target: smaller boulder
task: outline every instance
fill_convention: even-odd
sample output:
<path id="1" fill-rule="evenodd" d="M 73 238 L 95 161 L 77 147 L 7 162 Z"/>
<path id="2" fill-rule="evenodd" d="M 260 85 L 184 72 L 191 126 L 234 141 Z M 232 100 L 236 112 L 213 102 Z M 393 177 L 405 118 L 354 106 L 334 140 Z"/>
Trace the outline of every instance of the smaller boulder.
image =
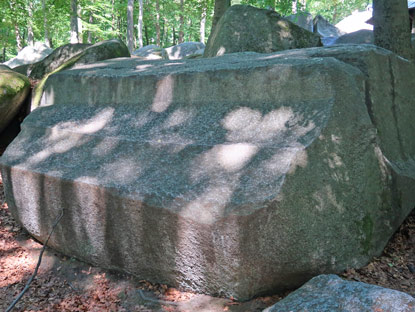
<path id="1" fill-rule="evenodd" d="M 283 50 L 312 47 L 321 46 L 320 36 L 306 30 L 284 18 L 275 11 L 256 8 L 251 6 L 239 5 L 232 5 L 221 18 L 210 36 L 204 52 L 204 57 L 214 57 L 229 53 L 242 52 L 247 52 L 270 53 Z"/>
<path id="2" fill-rule="evenodd" d="M 307 30 L 311 32 L 313 32 L 313 17 L 310 13 L 306 12 L 299 12 L 299 13 L 287 16 L 286 19 Z"/>
<path id="3" fill-rule="evenodd" d="M 318 15 L 314 18 L 313 23 L 313 32 L 321 36 L 321 39 L 324 46 L 327 46 L 332 45 L 337 38 L 344 34 L 342 31 L 341 31 L 335 26 L 329 23 L 325 18 L 320 15 Z"/>
<path id="4" fill-rule="evenodd" d="M 126 45 L 120 40 L 116 39 L 111 39 L 113 40 L 108 40 L 99 42 L 91 46 L 86 49 L 81 53 L 76 56 L 71 58 L 68 62 L 70 62 L 75 67 L 79 65 L 83 65 L 93 63 L 100 61 L 114 58 L 125 57 L 130 57 L 129 51 Z"/>
<path id="5" fill-rule="evenodd" d="M 365 29 L 363 29 L 355 32 L 349 33 L 342 36 L 337 39 L 334 43 L 335 44 L 374 44 L 374 38 L 373 31 Z"/>
<path id="6" fill-rule="evenodd" d="M 5 68 L 0 68 L 0 133 L 4 130 L 13 118 L 18 112 L 21 106 L 29 93 L 30 89 L 30 83 L 27 77 L 12 70 Z"/>
<path id="7" fill-rule="evenodd" d="M 132 51 L 132 56 L 143 57 L 141 58 L 150 59 L 162 59 L 162 56 L 163 48 L 153 44 L 151 44 L 138 49 L 133 52 Z"/>
<path id="8" fill-rule="evenodd" d="M 115 39 L 100 42 L 88 47 L 80 53 L 77 54 L 65 62 L 59 65 L 56 69 L 49 73 L 45 75 L 41 81 L 37 85 L 34 89 L 32 99 L 31 106 L 31 110 L 32 110 L 38 107 L 41 96 L 42 95 L 44 86 L 48 77 L 52 74 L 61 71 L 65 69 L 74 68 L 81 65 L 89 64 L 104 60 L 121 57 L 130 57 L 129 51 L 126 45 L 122 41 Z"/>
<path id="9" fill-rule="evenodd" d="M 284 312 L 293 311 L 326 312 L 357 311 L 362 312 L 385 311 L 404 312 L 415 311 L 415 298 L 405 293 L 398 291 L 364 283 L 347 281 L 343 280 L 336 275 L 319 275 L 311 280 L 279 302 L 263 311 L 264 312 Z"/>
<path id="10" fill-rule="evenodd" d="M 26 64 L 32 64 L 42 60 L 51 53 L 54 51 L 45 44 L 40 42 L 36 42 L 33 46 L 28 46 L 24 48 L 19 52 L 17 56 L 4 63 L 11 68 L 19 67 L 18 66 Z"/>
<path id="11" fill-rule="evenodd" d="M 193 54 L 197 51 L 206 48 L 204 44 L 200 42 L 185 42 L 180 44 L 164 49 L 163 54 L 163 58 L 173 60 L 184 59 L 184 58 Z"/>
<path id="12" fill-rule="evenodd" d="M 92 45 L 90 44 L 67 44 L 57 48 L 49 55 L 41 61 L 31 65 L 27 69 L 27 75 L 32 79 L 40 79 L 49 73 L 56 69 L 68 60 L 74 56 L 82 52 L 86 49 Z"/>

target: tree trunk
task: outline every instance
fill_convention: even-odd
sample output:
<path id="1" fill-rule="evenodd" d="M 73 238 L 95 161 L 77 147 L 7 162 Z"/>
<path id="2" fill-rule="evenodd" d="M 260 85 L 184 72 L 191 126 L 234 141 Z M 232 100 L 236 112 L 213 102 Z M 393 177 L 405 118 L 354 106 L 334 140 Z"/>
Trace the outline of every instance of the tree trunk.
<path id="1" fill-rule="evenodd" d="M 200 24 L 200 42 L 205 43 L 205 32 L 206 22 L 207 8 L 205 7 L 203 7 L 202 10 Z"/>
<path id="2" fill-rule="evenodd" d="M 211 33 L 212 33 L 217 24 L 219 20 L 225 12 L 231 5 L 231 0 L 215 0 L 214 15 L 213 14 Z"/>
<path id="3" fill-rule="evenodd" d="M 16 39 L 16 40 L 18 51 L 21 51 L 23 48 L 23 40 L 22 38 L 18 27 L 16 23 L 14 26 L 15 33 Z"/>
<path id="4" fill-rule="evenodd" d="M 127 11 L 127 45 L 130 52 L 131 53 L 133 52 L 134 48 L 134 36 L 133 31 L 134 33 L 133 16 L 134 0 L 128 0 Z"/>
<path id="5" fill-rule="evenodd" d="M 82 14 L 82 10 L 80 5 L 78 3 L 77 12 L 77 17 L 78 33 L 78 37 L 79 43 L 83 43 L 83 26 L 82 19 L 80 18 Z"/>
<path id="6" fill-rule="evenodd" d="M 87 42 L 88 44 L 92 44 L 92 33 L 89 29 L 87 37 Z M 94 21 L 92 13 L 89 17 L 88 23 L 91 24 L 93 24 Z"/>
<path id="7" fill-rule="evenodd" d="M 411 37 L 410 33 L 409 12 L 408 14 L 407 0 L 374 0 L 373 5 L 374 40 L 376 45 L 392 51 L 408 59 L 412 59 Z"/>
<path id="8" fill-rule="evenodd" d="M 28 13 L 29 17 L 28 22 L 28 37 L 27 39 L 28 45 L 33 46 L 34 46 L 34 42 L 33 25 L 33 5 L 34 5 L 32 1 L 29 1 L 28 6 Z"/>
<path id="9" fill-rule="evenodd" d="M 138 21 L 137 29 L 138 35 L 138 42 L 139 48 L 142 48 L 143 46 L 143 0 L 139 0 L 139 4 Z"/>
<path id="10" fill-rule="evenodd" d="M 144 25 L 144 31 L 146 43 L 146 45 L 149 45 L 149 40 L 148 29 L 146 25 Z"/>
<path id="11" fill-rule="evenodd" d="M 78 26 L 77 7 L 77 0 L 71 0 L 71 18 L 70 22 L 71 32 L 70 43 L 79 43 Z"/>
<path id="12" fill-rule="evenodd" d="M 172 28 L 172 45 L 176 45 L 176 33 L 174 25 Z"/>
<path id="13" fill-rule="evenodd" d="M 43 14 L 44 30 L 44 38 L 45 44 L 49 47 L 50 47 L 50 43 L 48 27 L 47 13 L 46 8 L 46 0 L 42 0 L 42 10 Z"/>
<path id="14" fill-rule="evenodd" d="M 296 14 L 297 12 L 297 0 L 292 0 L 292 14 Z"/>
<path id="15" fill-rule="evenodd" d="M 7 48 L 3 47 L 2 54 L 2 62 L 5 62 L 6 60 L 6 49 Z"/>
<path id="16" fill-rule="evenodd" d="M 183 0 L 180 0 L 180 24 L 179 37 L 179 41 L 178 39 L 179 44 L 184 42 L 184 2 Z"/>
<path id="17" fill-rule="evenodd" d="M 157 46 L 160 46 L 160 11 L 159 0 L 156 0 L 156 33 L 156 42 Z"/>

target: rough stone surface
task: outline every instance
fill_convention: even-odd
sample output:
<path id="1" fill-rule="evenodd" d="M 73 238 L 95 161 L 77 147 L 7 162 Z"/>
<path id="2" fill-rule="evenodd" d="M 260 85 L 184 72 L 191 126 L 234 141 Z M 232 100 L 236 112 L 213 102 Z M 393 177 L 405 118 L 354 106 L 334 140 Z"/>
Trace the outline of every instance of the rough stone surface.
<path id="1" fill-rule="evenodd" d="M 282 50 L 320 46 L 321 44 L 319 36 L 310 32 L 283 18 L 277 13 L 273 11 L 255 8 L 251 6 L 237 5 L 232 5 L 225 13 L 219 21 L 213 32 L 209 37 L 204 53 L 204 57 L 211 57 L 218 56 L 229 53 L 249 51 L 263 53 L 269 53 Z"/>
<path id="2" fill-rule="evenodd" d="M 57 48 L 49 55 L 41 61 L 31 65 L 27 69 L 26 74 L 32 79 L 40 79 L 49 73 L 55 70 L 60 66 L 73 57 L 84 51 L 87 48 L 91 46 L 91 44 L 67 44 Z"/>
<path id="3" fill-rule="evenodd" d="M 374 38 L 373 31 L 365 29 L 361 30 L 359 30 L 355 32 L 343 35 L 337 39 L 336 40 L 334 44 L 373 44 L 374 42 Z"/>
<path id="4" fill-rule="evenodd" d="M 163 49 L 163 58 L 166 59 L 176 60 L 185 58 L 186 57 L 193 54 L 197 51 L 206 48 L 204 44 L 200 42 L 186 42 L 167 48 Z"/>
<path id="5" fill-rule="evenodd" d="M 30 83 L 28 79 L 24 76 L 9 69 L 4 66 L 0 66 L 0 132 L 2 132 L 10 122 L 19 110 L 30 90 Z"/>
<path id="6" fill-rule="evenodd" d="M 142 61 L 138 59 L 120 59 L 86 65 L 52 75 L 46 84 L 40 107 L 25 119 L 20 133 L 0 160 L 7 201 L 14 216 L 33 235 L 43 242 L 61 208 L 64 216 L 49 244 L 64 253 L 104 267 L 127 271 L 149 280 L 208 294 L 221 294 L 241 299 L 280 289 L 297 287 L 313 276 L 365 265 L 372 256 L 380 254 L 391 235 L 415 205 L 414 99 L 409 88 L 414 65 L 385 50 L 370 45 L 342 46 L 285 51 L 273 54 L 239 53 L 216 58 L 173 61 Z"/>
<path id="7" fill-rule="evenodd" d="M 344 33 L 340 31 L 337 27 L 329 23 L 325 18 L 320 15 L 318 15 L 314 18 L 313 23 L 314 27 L 313 29 L 314 33 L 315 33 L 321 36 L 321 38 L 323 45 L 328 46 L 328 45 L 332 45 L 337 38 L 344 34 Z"/>
<path id="8" fill-rule="evenodd" d="M 36 42 L 34 46 L 27 46 L 20 51 L 17 56 L 4 63 L 4 64 L 12 68 L 18 67 L 18 66 L 26 64 L 32 64 L 40 61 L 54 51 L 42 42 Z"/>
<path id="9" fill-rule="evenodd" d="M 162 59 L 162 56 L 163 48 L 160 47 L 156 45 L 152 44 L 153 45 L 148 45 L 138 49 L 133 52 L 132 51 L 132 55 L 142 57 L 148 59 Z"/>
<path id="10" fill-rule="evenodd" d="M 123 57 L 130 57 L 130 54 L 125 44 L 121 40 L 113 39 L 99 42 L 85 49 L 82 53 L 75 56 L 71 58 L 68 62 L 76 59 L 73 66 L 76 67 L 80 65 L 88 64 L 104 60 Z"/>
<path id="11" fill-rule="evenodd" d="M 310 13 L 306 12 L 299 12 L 299 13 L 287 16 L 286 19 L 307 30 L 312 33 L 314 28 L 313 23 L 313 17 Z"/>
<path id="12" fill-rule="evenodd" d="M 321 275 L 312 279 L 300 288 L 276 304 L 264 310 L 264 312 L 289 312 L 296 311 L 319 312 L 373 312 L 377 311 L 410 312 L 415 311 L 415 298 L 405 293 L 399 291 L 359 282 L 345 281 L 335 275 Z"/>

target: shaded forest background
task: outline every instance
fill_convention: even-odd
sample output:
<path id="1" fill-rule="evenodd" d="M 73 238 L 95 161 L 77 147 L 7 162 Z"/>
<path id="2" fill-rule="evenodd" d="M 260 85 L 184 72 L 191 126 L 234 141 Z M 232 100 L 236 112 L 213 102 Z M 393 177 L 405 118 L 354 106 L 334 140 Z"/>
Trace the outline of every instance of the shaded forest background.
<path id="1" fill-rule="evenodd" d="M 156 44 L 162 47 L 168 47 L 186 41 L 206 42 L 211 30 L 215 4 L 215 0 L 60 0 L 0 0 L 0 61 L 5 61 L 17 55 L 19 51 L 28 45 L 33 45 L 36 41 L 44 42 L 53 49 L 68 43 L 95 43 L 107 39 L 118 38 L 128 44 L 128 37 L 133 38 L 129 49 L 134 49 L 145 45 Z M 364 10 L 371 1 L 367 0 L 232 0 L 230 4 L 248 4 L 262 8 L 274 9 L 282 15 L 288 15 L 302 11 L 307 11 L 315 15 L 320 14 L 333 24 L 335 24 L 356 10 Z"/>

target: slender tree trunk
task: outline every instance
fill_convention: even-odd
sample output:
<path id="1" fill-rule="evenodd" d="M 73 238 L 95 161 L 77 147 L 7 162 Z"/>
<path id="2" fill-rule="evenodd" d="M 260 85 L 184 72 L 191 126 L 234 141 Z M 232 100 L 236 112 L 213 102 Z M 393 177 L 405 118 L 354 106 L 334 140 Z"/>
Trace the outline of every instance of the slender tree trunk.
<path id="1" fill-rule="evenodd" d="M 215 0 L 214 15 L 213 14 L 211 33 L 212 33 L 218 22 L 227 9 L 231 6 L 231 0 Z"/>
<path id="2" fill-rule="evenodd" d="M 6 49 L 7 48 L 3 47 L 2 52 L 2 62 L 5 62 L 6 60 Z"/>
<path id="3" fill-rule="evenodd" d="M 205 43 L 205 32 L 206 22 L 207 8 L 204 6 L 202 9 L 200 24 L 200 42 Z"/>
<path id="4" fill-rule="evenodd" d="M 184 39 L 184 0 L 180 0 L 180 24 L 179 35 L 178 44 L 183 43 Z"/>
<path id="5" fill-rule="evenodd" d="M 78 26 L 77 6 L 77 0 L 71 0 L 71 19 L 70 23 L 71 29 L 71 34 L 70 43 L 79 43 Z"/>
<path id="6" fill-rule="evenodd" d="M 133 31 L 134 33 L 134 27 L 133 22 L 134 24 L 133 16 L 134 0 L 128 0 L 127 11 L 127 45 L 130 52 L 131 53 L 133 52 L 134 48 L 134 36 Z"/>
<path id="7" fill-rule="evenodd" d="M 77 11 L 77 17 L 78 33 L 78 37 L 79 43 L 83 43 L 83 26 L 82 19 L 80 18 L 82 15 L 82 9 L 79 3 L 78 2 Z"/>
<path id="8" fill-rule="evenodd" d="M 144 32 L 146 41 L 146 45 L 149 45 L 149 41 L 148 28 L 145 24 L 144 26 Z"/>
<path id="9" fill-rule="evenodd" d="M 87 42 L 88 44 L 92 44 L 92 32 L 89 30 L 88 29 Z M 88 23 L 91 24 L 93 24 L 94 20 L 92 13 L 89 17 Z"/>
<path id="10" fill-rule="evenodd" d="M 162 45 L 160 43 L 160 11 L 159 0 L 156 0 L 156 33 L 156 42 L 157 46 L 158 46 Z"/>
<path id="11" fill-rule="evenodd" d="M 112 3 L 112 11 L 111 13 L 112 17 L 112 21 L 111 26 L 113 34 L 114 33 L 116 32 L 117 20 L 115 10 L 115 0 L 112 0 L 111 5 Z"/>
<path id="12" fill-rule="evenodd" d="M 16 23 L 14 26 L 14 27 L 16 39 L 17 47 L 19 51 L 23 49 L 23 40 L 18 27 Z"/>
<path id="13" fill-rule="evenodd" d="M 139 4 L 138 21 L 137 28 L 138 38 L 138 42 L 139 48 L 142 48 L 143 46 L 143 0 L 139 0 Z"/>
<path id="14" fill-rule="evenodd" d="M 407 4 L 407 0 L 374 0 L 373 3 L 374 40 L 376 45 L 392 51 L 406 58 L 411 59 L 413 56 L 411 45 L 411 40 L 409 16 Z"/>
<path id="15" fill-rule="evenodd" d="M 292 0 L 292 14 L 296 14 L 297 12 L 297 0 Z"/>
<path id="16" fill-rule="evenodd" d="M 32 1 L 29 1 L 28 4 L 28 13 L 29 17 L 28 22 L 28 29 L 27 27 L 28 33 L 28 37 L 27 39 L 28 45 L 33 46 L 34 46 L 34 42 L 33 23 L 33 5 L 34 5 Z"/>
<path id="17" fill-rule="evenodd" d="M 42 0 L 42 6 L 44 30 L 44 39 L 45 43 L 49 48 L 50 46 L 50 41 L 49 37 L 48 22 L 47 17 L 46 4 L 46 0 Z"/>
<path id="18" fill-rule="evenodd" d="M 173 25 L 172 30 L 172 45 L 176 45 L 176 38 L 177 40 L 175 28 Z"/>

